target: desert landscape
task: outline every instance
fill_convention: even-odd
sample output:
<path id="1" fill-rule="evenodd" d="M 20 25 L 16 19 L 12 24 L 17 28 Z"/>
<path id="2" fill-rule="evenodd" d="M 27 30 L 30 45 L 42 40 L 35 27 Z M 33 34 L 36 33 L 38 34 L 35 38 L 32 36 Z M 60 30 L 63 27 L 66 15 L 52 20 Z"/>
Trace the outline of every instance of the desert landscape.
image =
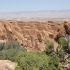
<path id="1" fill-rule="evenodd" d="M 0 43 L 1 41 L 4 42 L 16 41 L 20 42 L 21 45 L 25 47 L 26 47 L 26 49 L 34 51 L 39 50 L 44 50 L 45 47 L 44 42 L 46 40 L 51 40 L 56 43 L 56 41 L 54 40 L 58 33 L 58 31 L 59 27 L 63 24 L 59 22 L 47 21 L 49 22 L 29 22 L 19 21 L 7 20 L 9 21 L 0 20 L 0 34 L 1 32 L 0 37 Z"/>
<path id="2" fill-rule="evenodd" d="M 0 3 L 0 70 L 70 70 L 70 1 L 68 0 L 1 0 Z"/>
<path id="3" fill-rule="evenodd" d="M 54 43 L 54 50 L 55 52 L 59 44 L 58 41 L 59 38 L 64 37 L 68 39 L 69 38 L 70 30 L 70 21 L 59 22 L 53 21 L 39 22 L 41 21 L 29 21 L 29 22 L 12 20 L 0 20 L 0 43 L 15 42 L 19 42 L 21 46 L 23 46 L 29 53 L 29 51 L 36 52 L 44 51 L 46 49 L 46 45 L 43 43 L 47 40 L 48 40 Z"/>

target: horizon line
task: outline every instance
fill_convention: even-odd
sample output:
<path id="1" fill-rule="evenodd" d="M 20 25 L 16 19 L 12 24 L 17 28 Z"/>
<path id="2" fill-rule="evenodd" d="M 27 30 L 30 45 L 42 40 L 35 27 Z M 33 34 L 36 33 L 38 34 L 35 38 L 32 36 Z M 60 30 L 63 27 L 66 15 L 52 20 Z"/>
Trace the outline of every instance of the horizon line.
<path id="1" fill-rule="evenodd" d="M 55 11 L 70 11 L 70 9 L 64 9 L 60 10 L 39 10 L 31 11 L 33 10 L 29 11 L 31 10 L 27 11 L 17 11 L 5 12 L 0 12 L 1 13 L 11 13 L 22 12 L 39 12 L 48 11 L 52 11 L 50 12 Z"/>

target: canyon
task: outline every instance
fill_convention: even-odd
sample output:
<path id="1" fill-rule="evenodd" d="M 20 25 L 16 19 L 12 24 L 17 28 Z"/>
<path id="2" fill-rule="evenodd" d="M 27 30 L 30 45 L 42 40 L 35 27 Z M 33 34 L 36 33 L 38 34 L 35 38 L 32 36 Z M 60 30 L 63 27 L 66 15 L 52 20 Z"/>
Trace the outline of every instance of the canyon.
<path id="1" fill-rule="evenodd" d="M 59 22 L 53 21 L 42 22 L 36 21 L 28 21 L 30 22 L 11 20 L 0 20 L 0 43 L 15 42 L 19 42 L 23 48 L 24 47 L 28 52 L 30 51 L 34 52 L 39 51 L 44 51 L 46 47 L 46 45 L 44 44 L 46 40 L 48 40 L 54 43 L 54 49 L 56 52 L 56 48 L 58 47 L 58 39 L 61 37 L 65 37 L 63 38 L 69 39 L 70 33 L 70 21 Z M 0 69 L 3 70 L 8 70 L 6 69 L 14 70 L 17 65 L 17 63 L 9 61 L 10 60 L 0 60 L 0 67 L 1 65 Z M 67 68 L 69 67 L 66 65 L 62 65 L 62 67 Z M 64 56 L 67 57 L 67 56 L 68 55 Z"/>
<path id="2" fill-rule="evenodd" d="M 44 42 L 47 40 L 49 40 L 53 42 L 54 44 L 54 49 L 56 49 L 58 45 L 58 44 L 57 40 L 61 37 L 68 37 L 69 34 L 70 36 L 70 21 L 58 22 L 51 21 L 43 22 L 32 21 L 28 22 L 22 21 L 6 20 L 0 20 L 0 42 L 10 42 L 17 41 L 18 42 L 29 51 L 41 51 L 45 50 L 45 47 Z"/>
<path id="3" fill-rule="evenodd" d="M 28 22 L 22 21 L 6 20 L 0 20 L 0 42 L 12 42 L 17 41 L 18 42 L 29 51 L 41 51 L 45 50 L 45 47 L 44 42 L 47 40 L 49 40 L 53 42 L 54 44 L 54 49 L 55 51 L 58 45 L 57 40 L 56 42 L 56 38 L 58 38 L 62 36 L 62 34 L 61 33 L 65 31 L 64 28 L 65 30 L 64 26 L 65 27 L 64 25 L 68 25 L 67 28 L 68 26 L 68 31 L 69 33 L 69 28 L 70 30 L 68 23 L 69 25 L 69 20 L 67 23 L 67 20 L 65 24 L 65 22 L 58 22 L 50 21 L 44 22 L 32 21 Z"/>

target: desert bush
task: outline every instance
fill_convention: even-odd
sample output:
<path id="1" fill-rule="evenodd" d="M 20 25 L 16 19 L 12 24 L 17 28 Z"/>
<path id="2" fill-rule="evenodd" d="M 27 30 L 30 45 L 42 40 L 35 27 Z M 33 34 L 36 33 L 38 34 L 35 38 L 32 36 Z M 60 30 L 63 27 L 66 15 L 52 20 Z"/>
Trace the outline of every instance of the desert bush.
<path id="1" fill-rule="evenodd" d="M 27 50 L 23 47 L 17 42 L 10 42 L 8 43 L 0 43 L 0 59 L 4 59 L 2 60 L 7 59 L 13 61 L 15 61 L 15 56 L 19 53 L 17 52 L 23 51 L 23 52 Z"/>
<path id="2" fill-rule="evenodd" d="M 20 66 L 16 66 L 15 70 L 23 70 Z"/>
<path id="3" fill-rule="evenodd" d="M 50 57 L 50 62 L 49 63 L 55 64 L 53 65 L 57 68 L 59 64 L 59 59 L 57 55 L 55 54 Z"/>
<path id="4" fill-rule="evenodd" d="M 67 42 L 65 38 L 64 37 L 60 37 L 62 38 L 59 38 L 58 42 L 59 44 L 56 50 L 57 53 L 59 57 L 64 57 L 64 53 L 65 55 L 68 51 Z"/>
<path id="5" fill-rule="evenodd" d="M 59 67 L 59 60 L 57 56 L 53 56 L 53 58 L 51 54 L 51 56 L 49 56 L 44 53 L 40 52 L 39 53 L 35 52 L 19 52 L 19 53 L 16 57 L 16 62 L 18 62 L 18 66 L 19 66 L 24 70 L 59 70 L 57 68 L 61 69 Z"/>
<path id="6" fill-rule="evenodd" d="M 53 42 L 51 42 L 48 40 L 45 41 L 46 48 L 45 52 L 47 53 L 45 54 L 49 54 L 48 55 L 52 53 L 54 50 L 54 46 Z"/>
<path id="7" fill-rule="evenodd" d="M 62 46 L 59 44 L 56 50 L 56 52 L 59 57 L 63 57 L 65 53 Z"/>
<path id="8" fill-rule="evenodd" d="M 50 57 L 49 60 L 51 61 L 49 61 L 47 69 L 50 70 L 61 70 L 62 68 L 59 64 L 59 58 L 55 51 L 54 50 L 54 46 L 53 42 L 52 42 L 48 40 L 46 40 L 45 42 L 46 48 L 46 52 L 45 50 L 46 54 Z M 61 54 L 63 53 L 61 52 L 60 52 Z M 60 46 L 59 45 L 59 47 L 60 47 Z M 50 68 L 49 69 L 49 67 L 50 67 Z M 43 68 L 43 70 L 44 70 L 44 69 Z"/>
<path id="9" fill-rule="evenodd" d="M 46 40 L 45 43 L 46 46 L 50 48 L 53 48 L 54 46 L 53 42 L 52 42 L 48 40 Z"/>
<path id="10" fill-rule="evenodd" d="M 16 58 L 19 66 L 21 66 L 23 70 L 39 70 L 41 67 L 45 66 L 45 68 L 47 68 L 48 64 L 48 60 L 49 60 L 46 54 L 39 53 L 27 52 L 20 52 L 17 56 Z M 43 68 L 42 70 L 44 70 Z M 46 69 L 46 70 L 47 70 L 48 69 Z"/>
<path id="11" fill-rule="evenodd" d="M 0 51 L 3 50 L 4 46 L 4 43 L 0 43 Z"/>
<path id="12" fill-rule="evenodd" d="M 26 49 L 22 46 L 21 46 L 19 42 L 8 42 L 6 43 L 0 43 L 0 51 L 4 50 L 13 49 L 24 51 L 26 51 Z"/>
<path id="13" fill-rule="evenodd" d="M 51 70 L 61 70 L 62 68 L 59 64 L 59 59 L 56 53 L 55 52 L 53 53 L 49 56 L 50 58 L 50 60 L 48 64 L 50 64 L 47 66 L 49 66 Z"/>
<path id="14" fill-rule="evenodd" d="M 53 45 L 54 46 L 52 42 L 46 41 L 49 42 L 48 47 L 49 51 L 46 50 L 46 52 L 28 52 L 24 49 L 26 48 L 23 48 L 20 44 L 15 42 L 16 43 L 11 42 L 13 43 L 8 43 L 2 44 L 3 48 L 1 48 L 0 53 L 0 59 L 6 60 L 10 60 L 18 63 L 18 66 L 14 69 L 17 70 L 61 70 L 61 68 L 59 68 L 59 60 L 57 56 L 56 57 L 55 53 L 47 55 L 46 53 L 52 53 L 53 49 Z"/>
<path id="15" fill-rule="evenodd" d="M 62 38 L 59 38 L 58 42 L 64 49 L 66 45 L 67 47 L 67 42 L 65 38 L 64 37 L 60 37 Z"/>
<path id="16" fill-rule="evenodd" d="M 2 60 L 6 60 L 4 59 L 14 61 L 16 60 L 15 57 L 18 53 L 19 52 L 21 51 L 14 49 L 8 49 L 10 50 L 6 50 L 0 51 L 0 59 Z"/>
<path id="17" fill-rule="evenodd" d="M 64 51 L 64 52 L 69 53 L 70 53 L 70 42 L 69 37 L 66 41 L 66 39 L 62 37 L 60 38 L 59 38 L 58 42 L 60 46 Z"/>

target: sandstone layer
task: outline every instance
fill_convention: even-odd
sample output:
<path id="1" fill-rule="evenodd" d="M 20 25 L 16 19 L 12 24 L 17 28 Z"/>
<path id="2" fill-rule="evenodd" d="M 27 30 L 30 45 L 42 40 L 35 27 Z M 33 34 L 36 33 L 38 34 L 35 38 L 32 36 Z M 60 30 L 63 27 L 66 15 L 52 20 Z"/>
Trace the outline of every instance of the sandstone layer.
<path id="1" fill-rule="evenodd" d="M 58 33 L 56 37 L 57 37 L 58 40 L 60 37 L 66 37 L 64 38 L 68 39 L 70 35 L 70 21 L 64 21 L 63 25 L 62 23 L 61 25 L 59 29 L 58 28 Z"/>
<path id="2" fill-rule="evenodd" d="M 17 21 L 9 20 L 5 21 L 7 20 L 0 20 L 0 42 L 5 42 L 16 41 L 20 42 L 20 44 L 28 50 L 31 51 L 43 51 L 45 48 L 44 42 L 47 40 L 50 40 L 54 42 L 55 44 L 54 43 L 55 47 L 58 45 L 55 40 L 54 40 L 58 33 L 59 28 L 62 24 L 59 22 L 47 21 L 49 22 L 35 22 L 37 21 L 33 22 L 35 21 L 31 22 L 33 21 L 29 22 Z"/>

